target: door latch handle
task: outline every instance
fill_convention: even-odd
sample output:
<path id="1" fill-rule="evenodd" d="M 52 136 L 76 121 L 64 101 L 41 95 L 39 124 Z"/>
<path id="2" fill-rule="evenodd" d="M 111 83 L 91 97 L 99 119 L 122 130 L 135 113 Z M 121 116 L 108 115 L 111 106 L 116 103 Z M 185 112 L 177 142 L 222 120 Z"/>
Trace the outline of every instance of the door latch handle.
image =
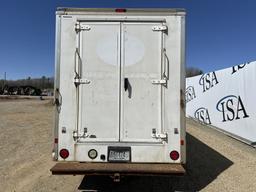
<path id="1" fill-rule="evenodd" d="M 127 91 L 129 85 L 129 81 L 128 78 L 124 78 L 124 90 Z"/>

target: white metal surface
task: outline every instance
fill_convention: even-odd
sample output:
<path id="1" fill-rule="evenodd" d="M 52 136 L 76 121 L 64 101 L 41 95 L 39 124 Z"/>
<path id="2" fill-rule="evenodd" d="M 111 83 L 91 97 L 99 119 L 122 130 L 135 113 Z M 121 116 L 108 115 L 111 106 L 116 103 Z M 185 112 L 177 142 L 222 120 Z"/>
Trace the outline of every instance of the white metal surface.
<path id="1" fill-rule="evenodd" d="M 60 98 L 60 106 L 56 107 L 57 118 L 56 127 L 56 137 L 58 137 L 58 145 L 55 149 L 56 153 L 63 148 L 68 149 L 70 154 L 66 161 L 84 161 L 105 162 L 100 155 L 107 155 L 108 146 L 131 146 L 131 162 L 154 162 L 185 163 L 185 126 L 184 119 L 185 110 L 184 99 L 184 14 L 171 12 L 170 15 L 162 11 L 139 13 L 107 13 L 100 11 L 96 14 L 87 10 L 86 14 L 80 14 L 82 10 L 76 11 L 72 10 L 72 14 L 58 12 L 57 19 L 57 36 L 56 51 L 57 55 L 56 62 L 56 97 Z M 181 155 L 177 161 L 170 160 L 169 154 L 173 150 L 178 151 Z M 89 149 L 97 149 L 98 156 L 93 160 L 88 157 Z M 64 160 L 58 154 L 58 161 Z M 152 30 L 157 26 L 160 30 Z M 184 141 L 184 145 L 180 145 L 182 139 Z M 60 131 L 66 129 L 65 133 Z"/>
<path id="2" fill-rule="evenodd" d="M 81 31 L 79 35 L 79 46 L 81 58 L 80 68 L 81 78 L 90 79 L 90 84 L 82 85 L 79 86 L 79 103 L 78 101 L 79 115 L 78 130 L 82 132 L 86 127 L 89 137 L 85 138 L 84 141 L 119 141 L 119 69 L 120 61 L 119 56 L 120 48 L 119 44 L 120 38 L 120 23 L 89 23 L 83 25 L 90 26 L 90 31 Z M 107 62 L 102 55 L 107 55 Z"/>
<path id="3" fill-rule="evenodd" d="M 151 136 L 152 132 L 152 129 L 156 129 L 157 133 L 161 133 L 162 129 L 161 114 L 161 85 L 156 86 L 151 83 L 151 79 L 161 79 L 162 72 L 161 68 L 162 62 L 161 56 L 162 46 L 162 32 L 152 32 L 152 26 L 161 25 L 161 23 L 144 23 L 139 22 L 135 23 L 122 23 L 122 77 L 121 79 L 127 78 L 129 86 L 127 92 L 122 88 L 121 121 L 121 141 L 138 142 L 160 142 Z"/>

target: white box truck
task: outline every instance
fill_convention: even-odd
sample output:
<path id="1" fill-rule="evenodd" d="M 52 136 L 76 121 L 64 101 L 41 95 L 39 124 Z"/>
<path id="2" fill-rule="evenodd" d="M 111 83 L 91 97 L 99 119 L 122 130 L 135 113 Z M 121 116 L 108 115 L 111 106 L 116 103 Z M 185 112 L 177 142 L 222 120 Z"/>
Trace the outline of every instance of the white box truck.
<path id="1" fill-rule="evenodd" d="M 53 156 L 57 163 L 51 170 L 53 174 L 106 174 L 110 175 L 143 174 L 157 175 L 172 174 L 181 174 L 185 172 L 184 165 L 186 161 L 185 118 L 185 101 L 184 97 L 185 79 L 184 55 L 185 49 L 185 11 L 181 9 L 108 9 L 58 8 L 56 14 L 56 45 L 55 90 L 56 115 L 54 146 Z"/>

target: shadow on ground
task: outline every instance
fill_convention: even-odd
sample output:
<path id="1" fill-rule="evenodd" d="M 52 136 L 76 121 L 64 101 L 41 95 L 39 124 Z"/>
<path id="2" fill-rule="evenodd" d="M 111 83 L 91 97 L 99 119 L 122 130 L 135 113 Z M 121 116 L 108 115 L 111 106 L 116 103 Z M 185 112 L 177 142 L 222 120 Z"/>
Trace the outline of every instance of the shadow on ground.
<path id="1" fill-rule="evenodd" d="M 138 176 L 129 176 L 122 178 L 120 183 L 114 183 L 110 177 L 104 176 L 85 176 L 78 188 L 80 191 L 91 189 L 89 190 L 108 191 L 148 191 L 152 192 L 155 191 L 167 192 L 174 191 L 197 191 L 202 189 L 212 182 L 217 176 L 233 164 L 234 163 L 219 153 L 197 139 L 191 135 L 187 133 L 187 161 L 186 170 L 187 172 L 185 176 L 146 177 Z"/>

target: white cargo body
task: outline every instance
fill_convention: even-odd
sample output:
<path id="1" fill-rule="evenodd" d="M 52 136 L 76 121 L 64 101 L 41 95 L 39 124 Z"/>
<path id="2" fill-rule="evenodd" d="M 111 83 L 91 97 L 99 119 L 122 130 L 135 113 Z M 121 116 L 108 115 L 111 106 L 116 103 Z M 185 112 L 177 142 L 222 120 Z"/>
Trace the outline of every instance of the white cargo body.
<path id="1" fill-rule="evenodd" d="M 55 94 L 56 112 L 54 158 L 59 162 L 52 169 L 52 174 L 125 173 L 143 173 L 158 174 L 181 173 L 185 172 L 182 166 L 186 162 L 185 119 L 185 106 L 184 99 L 185 77 L 184 56 L 185 42 L 185 10 L 169 9 L 92 9 L 70 8 L 58 8 L 56 16 L 56 41 Z"/>

